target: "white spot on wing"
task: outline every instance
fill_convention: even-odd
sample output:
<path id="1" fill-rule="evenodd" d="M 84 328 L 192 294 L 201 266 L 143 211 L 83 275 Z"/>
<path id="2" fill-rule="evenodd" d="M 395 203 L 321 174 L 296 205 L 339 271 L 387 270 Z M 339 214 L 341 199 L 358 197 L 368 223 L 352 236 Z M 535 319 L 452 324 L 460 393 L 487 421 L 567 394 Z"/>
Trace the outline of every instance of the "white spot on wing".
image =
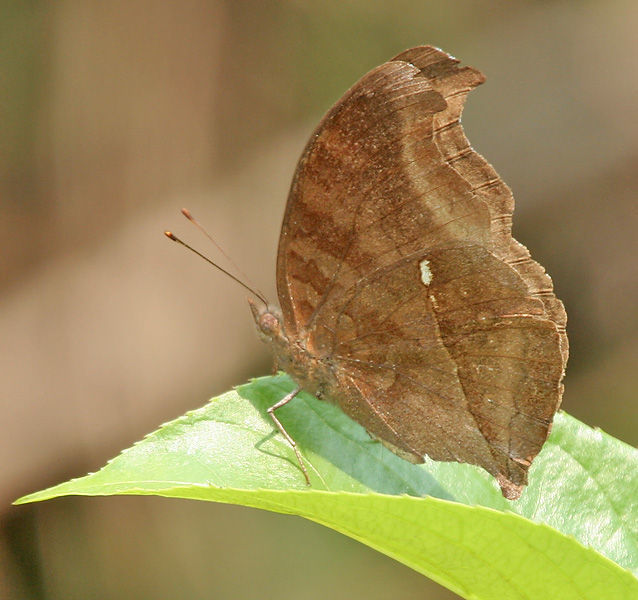
<path id="1" fill-rule="evenodd" d="M 419 263 L 421 275 L 421 280 L 427 287 L 431 283 L 432 279 L 432 273 L 429 267 L 429 262 L 426 258 Z"/>

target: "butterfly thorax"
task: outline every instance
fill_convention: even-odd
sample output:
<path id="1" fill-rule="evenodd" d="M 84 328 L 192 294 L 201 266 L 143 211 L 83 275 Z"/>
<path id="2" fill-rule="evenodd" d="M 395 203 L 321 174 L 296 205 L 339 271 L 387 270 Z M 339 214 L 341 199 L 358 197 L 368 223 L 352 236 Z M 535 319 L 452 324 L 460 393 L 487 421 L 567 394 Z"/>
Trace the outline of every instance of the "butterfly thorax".
<path id="1" fill-rule="evenodd" d="M 300 340 L 289 339 L 284 331 L 282 314 L 278 307 L 270 306 L 258 306 L 249 301 L 250 305 L 260 338 L 271 347 L 274 357 L 276 368 L 284 371 L 289 374 L 302 389 L 315 395 L 321 399 L 329 399 L 329 390 L 335 385 L 334 378 L 329 362 L 319 358 Z"/>

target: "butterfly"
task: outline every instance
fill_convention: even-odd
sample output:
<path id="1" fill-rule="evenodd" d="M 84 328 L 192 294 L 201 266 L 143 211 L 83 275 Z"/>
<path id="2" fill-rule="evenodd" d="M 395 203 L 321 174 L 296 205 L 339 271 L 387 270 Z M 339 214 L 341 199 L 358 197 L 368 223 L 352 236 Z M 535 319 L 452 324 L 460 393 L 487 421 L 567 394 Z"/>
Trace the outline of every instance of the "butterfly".
<path id="1" fill-rule="evenodd" d="M 313 133 L 299 161 L 289 195 L 279 241 L 276 283 L 281 308 L 250 303 L 260 336 L 271 345 L 277 366 L 292 376 L 298 387 L 268 411 L 295 450 L 307 478 L 301 455 L 274 413 L 302 389 L 335 404 L 396 455 L 417 464 L 427 456 L 438 461 L 456 461 L 480 466 L 496 478 L 506 499 L 517 499 L 527 483 L 527 471 L 546 440 L 562 396 L 562 381 L 568 354 L 565 309 L 554 293 L 551 279 L 511 233 L 513 194 L 493 169 L 469 144 L 459 120 L 468 92 L 484 81 L 483 75 L 436 48 L 425 46 L 409 49 L 364 75 L 330 110 Z"/>

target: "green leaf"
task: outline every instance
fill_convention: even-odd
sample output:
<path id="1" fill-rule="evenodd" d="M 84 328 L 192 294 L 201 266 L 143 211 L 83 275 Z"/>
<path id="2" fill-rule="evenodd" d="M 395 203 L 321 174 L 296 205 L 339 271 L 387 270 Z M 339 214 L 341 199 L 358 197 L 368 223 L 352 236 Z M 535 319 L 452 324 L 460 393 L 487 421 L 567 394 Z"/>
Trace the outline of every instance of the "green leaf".
<path id="1" fill-rule="evenodd" d="M 638 571 L 638 453 L 629 446 L 562 413 L 556 416 L 553 432 L 530 472 L 530 484 L 518 502 L 505 501 L 491 476 L 474 466 L 427 461 L 425 465 L 412 465 L 392 454 L 337 408 L 303 393 L 276 413 L 303 453 L 313 486 L 307 487 L 291 447 L 276 431 L 265 410 L 294 387 L 288 376 L 281 375 L 253 381 L 160 428 L 107 464 L 100 471 L 21 498 L 17 504 L 68 495 L 148 494 L 240 504 L 307 517 L 371 546 L 426 575 L 464 597 L 480 599 L 619 598 L 638 597 L 638 582 L 629 571 Z"/>

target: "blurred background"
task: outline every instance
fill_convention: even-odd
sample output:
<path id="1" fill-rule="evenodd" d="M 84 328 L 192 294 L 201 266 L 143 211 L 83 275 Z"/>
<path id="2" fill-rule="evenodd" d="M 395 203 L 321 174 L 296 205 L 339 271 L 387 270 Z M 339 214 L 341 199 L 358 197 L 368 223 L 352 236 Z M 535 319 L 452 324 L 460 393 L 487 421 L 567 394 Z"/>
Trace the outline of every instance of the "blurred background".
<path id="1" fill-rule="evenodd" d="M 411 45 L 435 44 L 485 73 L 489 81 L 471 94 L 463 119 L 468 137 L 515 191 L 515 235 L 549 271 L 568 310 L 571 351 L 563 407 L 573 415 L 634 445 L 638 438 L 635 389 L 638 378 L 638 212 L 635 204 L 638 187 L 638 5 L 633 1 L 324 1 L 188 0 L 180 2 L 65 0 L 57 1 L 0 1 L 0 236 L 0 378 L 0 597 L 10 599 L 197 598 L 285 598 L 451 599 L 457 596 L 376 552 L 308 521 L 239 507 L 154 498 L 66 498 L 35 505 L 10 507 L 15 497 L 91 471 L 161 424 L 252 376 L 270 372 L 268 349 L 259 342 L 241 288 L 163 238 L 167 227 L 204 249 L 211 247 L 177 212 L 188 206 L 262 290 L 274 298 L 275 251 L 290 179 L 305 141 L 323 113 L 364 73 Z"/>

